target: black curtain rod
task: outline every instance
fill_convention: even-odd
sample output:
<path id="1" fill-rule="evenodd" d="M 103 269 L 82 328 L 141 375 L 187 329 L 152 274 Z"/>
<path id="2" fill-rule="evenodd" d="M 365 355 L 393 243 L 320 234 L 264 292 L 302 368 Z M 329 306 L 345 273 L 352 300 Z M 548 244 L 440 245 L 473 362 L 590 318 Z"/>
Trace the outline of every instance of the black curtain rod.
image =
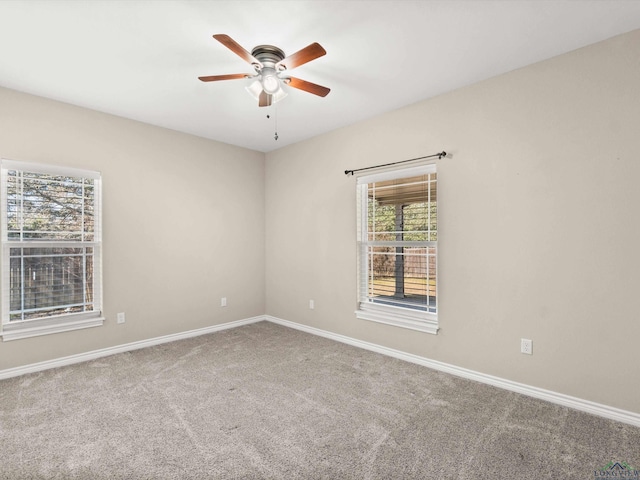
<path id="1" fill-rule="evenodd" d="M 433 158 L 438 157 L 439 160 L 447 155 L 445 151 L 439 152 L 441 153 L 420 157 L 418 157 L 406 160 L 400 161 L 384 164 L 374 166 L 351 170 L 345 170 L 345 175 L 352 175 L 356 172 L 378 168 L 400 164 L 419 160 Z"/>

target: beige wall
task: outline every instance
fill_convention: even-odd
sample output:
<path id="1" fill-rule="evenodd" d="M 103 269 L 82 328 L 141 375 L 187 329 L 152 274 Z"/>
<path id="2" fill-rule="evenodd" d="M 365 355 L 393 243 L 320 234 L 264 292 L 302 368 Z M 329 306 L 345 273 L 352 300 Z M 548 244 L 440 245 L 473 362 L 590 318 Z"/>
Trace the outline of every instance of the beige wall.
<path id="1" fill-rule="evenodd" d="M 269 153 L 266 164 L 266 313 L 271 315 L 496 376 L 640 413 L 638 343 L 640 332 L 638 297 L 640 290 L 640 61 L 640 30 L 586 48 Z M 431 154 L 444 149 L 454 157 L 439 161 L 440 266 L 440 333 L 436 336 L 356 319 L 355 181 L 344 170 Z M 520 337 L 533 339 L 534 356 L 519 354 Z M 308 310 L 308 299 L 315 299 L 315 310 Z"/>
<path id="2" fill-rule="evenodd" d="M 264 154 L 0 88 L 0 156 L 16 160 L 57 164 L 101 171 L 103 176 L 104 253 L 103 260 L 105 325 L 97 328 L 0 343 L 0 370 L 13 367 L 251 317 L 264 314 Z M 115 315 L 125 311 L 127 322 L 121 326 L 115 323 Z M 227 308 L 219 307 L 222 295 L 228 298 Z"/>

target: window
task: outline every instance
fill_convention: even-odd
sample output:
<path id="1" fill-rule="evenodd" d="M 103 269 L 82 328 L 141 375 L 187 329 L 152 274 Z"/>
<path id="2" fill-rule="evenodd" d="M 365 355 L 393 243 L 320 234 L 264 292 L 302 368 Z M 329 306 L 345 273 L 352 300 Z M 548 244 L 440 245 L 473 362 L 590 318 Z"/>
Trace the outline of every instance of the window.
<path id="1" fill-rule="evenodd" d="M 2 199 L 1 203 L 2 253 L 1 264 L 2 336 L 4 341 L 102 325 L 101 306 L 101 241 L 100 174 L 95 172 L 3 160 L 1 172 Z"/>
<path id="2" fill-rule="evenodd" d="M 359 259 L 359 307 L 356 317 L 437 334 L 437 180 L 435 164 L 358 177 L 358 237 Z"/>

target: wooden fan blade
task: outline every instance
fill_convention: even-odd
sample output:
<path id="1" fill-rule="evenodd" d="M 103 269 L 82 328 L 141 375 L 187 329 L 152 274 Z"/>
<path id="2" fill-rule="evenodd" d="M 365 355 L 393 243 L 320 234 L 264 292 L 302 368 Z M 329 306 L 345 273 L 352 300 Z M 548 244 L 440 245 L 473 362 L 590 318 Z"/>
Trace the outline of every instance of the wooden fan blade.
<path id="1" fill-rule="evenodd" d="M 281 70 L 288 69 L 292 69 L 309 62 L 310 61 L 325 55 L 327 53 L 319 43 L 314 43 L 285 58 L 276 64 L 276 69 Z"/>
<path id="2" fill-rule="evenodd" d="M 225 75 L 204 76 L 198 77 L 200 81 L 207 82 L 225 80 L 241 79 L 250 77 L 252 75 L 242 74 L 229 74 Z"/>
<path id="3" fill-rule="evenodd" d="M 272 102 L 272 95 L 266 93 L 266 92 L 262 91 L 260 94 L 259 99 L 259 107 L 271 106 Z"/>
<path id="4" fill-rule="evenodd" d="M 293 77 L 289 77 L 287 78 L 283 78 L 284 82 L 291 87 L 299 89 L 319 96 L 324 97 L 330 92 L 329 88 L 307 81 Z"/>
<path id="5" fill-rule="evenodd" d="M 212 36 L 215 39 L 242 58 L 242 59 L 251 64 L 256 64 L 262 66 L 262 64 L 246 50 L 229 36 L 225 34 L 217 34 Z"/>

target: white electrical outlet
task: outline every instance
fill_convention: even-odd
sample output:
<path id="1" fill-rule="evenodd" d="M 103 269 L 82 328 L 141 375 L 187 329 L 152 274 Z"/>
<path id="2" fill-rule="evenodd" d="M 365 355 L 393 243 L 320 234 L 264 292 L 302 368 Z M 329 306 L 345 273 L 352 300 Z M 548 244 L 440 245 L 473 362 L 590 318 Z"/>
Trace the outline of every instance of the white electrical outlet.
<path id="1" fill-rule="evenodd" d="M 226 307 L 227 305 L 227 299 L 226 297 L 222 297 L 220 303 L 221 307 Z"/>
<path id="2" fill-rule="evenodd" d="M 117 313 L 117 323 L 120 324 L 125 323 L 125 313 L 123 312 L 119 313 Z"/>
<path id="3" fill-rule="evenodd" d="M 533 340 L 521 338 L 521 353 L 525 354 L 532 355 L 532 341 Z"/>
<path id="4" fill-rule="evenodd" d="M 309 309 L 313 310 L 315 307 L 314 300 L 309 300 Z"/>

